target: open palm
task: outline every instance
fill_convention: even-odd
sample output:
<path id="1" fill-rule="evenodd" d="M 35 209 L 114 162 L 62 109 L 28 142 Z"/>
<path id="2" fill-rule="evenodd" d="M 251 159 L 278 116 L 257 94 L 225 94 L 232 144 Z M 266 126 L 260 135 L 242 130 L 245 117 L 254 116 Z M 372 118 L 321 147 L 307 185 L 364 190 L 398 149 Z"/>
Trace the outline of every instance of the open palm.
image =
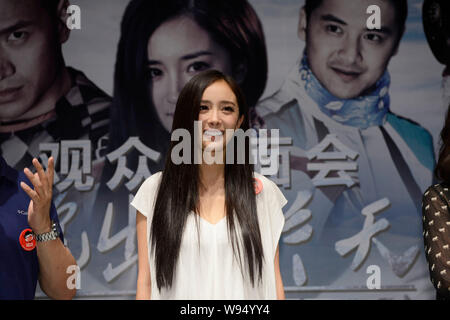
<path id="1" fill-rule="evenodd" d="M 28 168 L 23 169 L 25 174 L 35 188 L 33 189 L 24 182 L 20 184 L 22 188 L 28 195 L 31 199 L 28 209 L 28 222 L 33 231 L 37 234 L 48 232 L 51 228 L 50 211 L 53 187 L 54 167 L 54 160 L 52 156 L 48 161 L 47 171 L 44 171 L 43 167 L 35 157 L 32 162 L 37 171 L 34 175 Z"/>

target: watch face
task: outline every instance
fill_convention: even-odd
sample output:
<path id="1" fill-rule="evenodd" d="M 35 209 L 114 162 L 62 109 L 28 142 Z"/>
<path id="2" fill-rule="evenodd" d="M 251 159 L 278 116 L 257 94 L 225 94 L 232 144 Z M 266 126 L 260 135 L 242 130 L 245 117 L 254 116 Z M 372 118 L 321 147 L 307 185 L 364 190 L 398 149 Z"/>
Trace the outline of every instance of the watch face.
<path id="1" fill-rule="evenodd" d="M 55 239 L 59 236 L 59 232 L 56 224 L 55 223 L 52 227 L 52 236 L 56 237 L 55 238 Z"/>
<path id="2" fill-rule="evenodd" d="M 425 0 L 423 6 L 423 21 L 424 29 L 430 48 L 438 61 L 446 65 L 450 64 L 450 0 Z"/>

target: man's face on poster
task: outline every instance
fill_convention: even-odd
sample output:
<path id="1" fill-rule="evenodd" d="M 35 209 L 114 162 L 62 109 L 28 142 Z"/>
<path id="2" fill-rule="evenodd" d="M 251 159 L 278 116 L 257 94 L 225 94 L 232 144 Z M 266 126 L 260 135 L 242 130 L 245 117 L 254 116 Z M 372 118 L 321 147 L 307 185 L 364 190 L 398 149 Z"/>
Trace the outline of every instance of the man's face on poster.
<path id="1" fill-rule="evenodd" d="M 391 58 L 396 52 L 399 40 L 402 33 L 402 26 L 398 25 L 395 8 L 389 0 L 323 0 L 321 5 L 313 11 L 307 24 L 304 9 L 301 15 L 299 29 L 299 37 L 306 41 L 306 51 L 310 67 L 314 74 L 325 88 L 335 96 L 342 99 L 350 99 L 363 95 L 372 88 L 384 73 Z M 370 5 L 378 5 L 381 10 L 381 30 L 367 30 L 367 20 L 371 16 L 365 12 Z"/>
<path id="2" fill-rule="evenodd" d="M 23 114 L 32 108 L 50 88 L 55 80 L 58 68 L 57 66 L 59 45 L 58 33 L 55 20 L 41 4 L 41 0 L 0 0 L 0 121 L 10 121 L 18 119 Z"/>

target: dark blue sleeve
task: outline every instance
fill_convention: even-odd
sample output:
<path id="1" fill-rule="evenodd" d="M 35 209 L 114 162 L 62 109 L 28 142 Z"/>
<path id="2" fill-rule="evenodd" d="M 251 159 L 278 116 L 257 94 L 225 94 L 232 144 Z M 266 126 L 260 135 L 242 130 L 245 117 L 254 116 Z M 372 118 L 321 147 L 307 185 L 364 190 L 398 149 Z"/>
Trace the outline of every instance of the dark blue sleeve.
<path id="1" fill-rule="evenodd" d="M 62 229 L 59 222 L 57 211 L 55 207 L 53 202 L 52 202 L 50 210 L 50 216 L 51 220 L 55 222 L 57 224 L 57 228 L 59 232 L 59 236 L 63 244 L 64 242 L 64 238 L 63 234 Z"/>

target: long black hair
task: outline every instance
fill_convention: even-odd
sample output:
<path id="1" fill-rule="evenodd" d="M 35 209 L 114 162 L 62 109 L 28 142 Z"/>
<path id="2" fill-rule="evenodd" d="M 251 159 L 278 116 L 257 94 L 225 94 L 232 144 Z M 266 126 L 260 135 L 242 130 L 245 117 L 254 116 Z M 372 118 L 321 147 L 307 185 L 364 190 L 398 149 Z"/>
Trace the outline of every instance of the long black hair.
<path id="1" fill-rule="evenodd" d="M 172 142 L 166 160 L 155 204 L 154 215 L 152 220 L 150 246 L 155 255 L 156 279 L 158 288 L 171 287 L 178 257 L 184 228 L 189 214 L 196 213 L 198 219 L 199 207 L 199 166 L 195 164 L 174 164 L 171 160 L 170 154 L 177 142 Z M 224 174 L 226 214 L 229 234 L 233 251 L 241 266 L 241 270 L 244 275 L 244 264 L 241 258 L 241 251 L 247 266 L 248 274 L 253 285 L 258 277 L 260 281 L 262 277 L 262 268 L 263 254 L 260 230 L 257 217 L 256 202 L 253 180 L 253 166 L 250 161 L 245 160 L 245 164 L 225 164 Z M 245 115 L 241 128 L 244 132 L 249 129 L 248 108 L 243 94 L 234 80 L 218 71 L 210 70 L 194 76 L 185 86 L 182 90 L 177 101 L 172 130 L 183 129 L 188 130 L 192 139 L 194 135 L 194 121 L 198 120 L 201 99 L 206 88 L 217 81 L 225 81 L 234 93 L 239 107 L 239 117 Z M 249 140 L 246 140 L 245 154 L 248 160 L 250 151 Z M 194 144 L 192 140 L 191 147 L 191 163 L 194 163 Z M 240 227 L 240 234 L 238 234 L 236 227 Z"/>
<path id="2" fill-rule="evenodd" d="M 440 134 L 441 141 L 441 145 L 437 164 L 434 172 L 436 177 L 440 180 L 450 185 L 450 105 L 449 105 L 446 116 L 444 126 Z"/>
<path id="3" fill-rule="evenodd" d="M 213 39 L 227 50 L 230 57 L 233 72 L 237 72 L 238 68 L 244 64 L 246 72 L 240 85 L 250 106 L 254 106 L 264 91 L 267 79 L 267 55 L 262 25 L 256 13 L 247 0 L 132 0 L 127 7 L 122 20 L 121 31 L 116 60 L 114 80 L 114 95 L 111 111 L 109 151 L 115 150 L 119 147 L 131 136 L 138 136 L 143 143 L 152 149 L 166 155 L 169 146 L 170 136 L 160 121 L 150 96 L 151 79 L 148 70 L 147 48 L 149 39 L 156 29 L 165 22 L 175 17 L 187 15 L 193 19 L 198 25 L 209 33 Z M 163 166 L 157 166 L 158 171 Z"/>

